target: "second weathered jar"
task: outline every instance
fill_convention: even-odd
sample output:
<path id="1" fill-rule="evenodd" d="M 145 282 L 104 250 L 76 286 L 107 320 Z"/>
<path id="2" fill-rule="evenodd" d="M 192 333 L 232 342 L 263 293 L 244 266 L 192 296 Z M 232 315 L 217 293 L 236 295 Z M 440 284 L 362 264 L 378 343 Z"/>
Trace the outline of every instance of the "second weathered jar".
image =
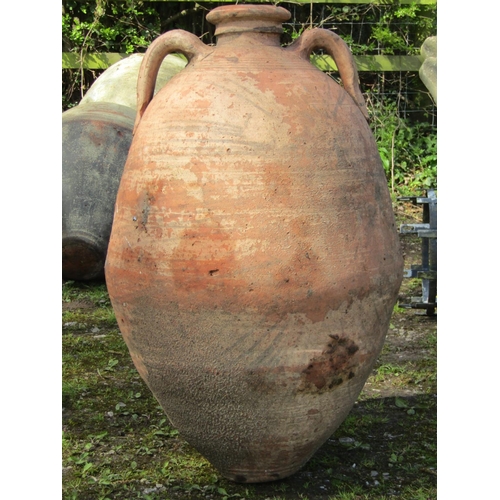
<path id="1" fill-rule="evenodd" d="M 385 175 L 370 128 L 352 57 L 345 43 L 332 32 L 319 29 L 307 31 L 287 49 L 280 46 L 281 23 L 290 18 L 287 10 L 266 4 L 217 7 L 206 18 L 216 25 L 217 47 L 206 46 L 193 35 L 176 29 L 161 36 L 147 49 L 138 83 L 138 113 L 133 140 L 118 193 L 106 267 L 107 286 L 121 331 L 137 369 L 182 435 L 227 477 L 240 482 L 270 481 L 288 476 L 301 467 L 338 427 L 353 406 L 380 352 L 402 277 L 402 262 Z M 188 57 L 189 64 L 152 99 L 156 71 L 164 56 L 177 51 Z M 339 68 L 344 89 L 309 63 L 310 52 L 319 47 L 333 56 Z"/>
<path id="2" fill-rule="evenodd" d="M 103 277 L 105 260 L 113 218 L 113 212 L 118 186 L 131 142 L 137 102 L 137 77 L 144 54 L 133 54 L 111 66 L 99 76 L 78 105 L 62 113 L 62 272 L 65 279 L 89 280 Z M 163 61 L 158 73 L 155 91 L 159 90 L 170 78 L 185 66 L 185 62 L 178 57 L 170 56 Z"/>

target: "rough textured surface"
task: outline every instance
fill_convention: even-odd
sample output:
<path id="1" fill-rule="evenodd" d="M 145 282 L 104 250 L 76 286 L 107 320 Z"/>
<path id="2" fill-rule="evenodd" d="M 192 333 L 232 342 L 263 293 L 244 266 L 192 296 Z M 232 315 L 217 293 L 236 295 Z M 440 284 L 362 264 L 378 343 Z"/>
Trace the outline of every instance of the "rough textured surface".
<path id="1" fill-rule="evenodd" d="M 95 81 L 82 99 L 79 105 L 98 102 L 109 102 L 125 106 L 135 110 L 137 106 L 137 80 L 140 66 L 142 62 L 144 54 L 133 54 L 114 64 L 104 71 Z M 171 55 L 165 58 L 160 68 L 156 82 L 155 89 L 155 94 L 164 86 L 166 82 L 185 67 L 186 62 L 177 56 Z"/>
<path id="2" fill-rule="evenodd" d="M 435 102 L 437 103 L 437 38 L 435 35 L 434 37 L 430 37 L 425 40 L 421 48 L 421 53 L 424 59 L 421 67 L 419 71 L 419 76 L 431 94 Z"/>
<path id="3" fill-rule="evenodd" d="M 112 224 L 114 204 L 121 176 L 131 142 L 135 112 L 127 107 L 109 103 L 91 103 L 84 106 L 78 106 L 62 113 L 62 264 L 63 276 L 68 279 L 87 280 L 103 276 L 106 253 Z"/>
<path id="4" fill-rule="evenodd" d="M 360 108 L 344 90 L 297 53 L 280 48 L 278 34 L 248 32 L 220 34 L 216 49 L 205 51 L 167 84 L 148 105 L 136 130 L 119 191 L 106 267 L 107 284 L 117 319 L 137 369 L 183 436 L 211 461 L 228 478 L 242 482 L 271 481 L 295 472 L 342 422 L 355 401 L 381 349 L 402 277 L 402 261 L 386 182 L 375 142 Z"/>

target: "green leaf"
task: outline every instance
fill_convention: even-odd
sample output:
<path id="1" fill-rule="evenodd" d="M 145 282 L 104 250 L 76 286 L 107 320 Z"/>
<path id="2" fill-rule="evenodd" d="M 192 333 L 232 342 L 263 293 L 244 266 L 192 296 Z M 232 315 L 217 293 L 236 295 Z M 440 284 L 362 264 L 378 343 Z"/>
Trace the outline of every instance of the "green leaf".
<path id="1" fill-rule="evenodd" d="M 399 397 L 396 397 L 395 400 L 395 405 L 399 408 L 406 408 L 408 407 L 408 403 L 403 399 Z"/>

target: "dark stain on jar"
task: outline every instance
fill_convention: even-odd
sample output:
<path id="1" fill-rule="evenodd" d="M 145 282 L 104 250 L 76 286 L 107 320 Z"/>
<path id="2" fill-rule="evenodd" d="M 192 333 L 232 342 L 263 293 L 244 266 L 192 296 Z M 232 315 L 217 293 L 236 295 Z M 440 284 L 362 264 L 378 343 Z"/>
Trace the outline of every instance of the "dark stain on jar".
<path id="1" fill-rule="evenodd" d="M 355 375 L 355 369 L 359 362 L 358 356 L 356 354 L 359 350 L 359 346 L 349 339 L 340 337 L 337 335 L 330 335 L 331 340 L 327 345 L 321 355 L 311 359 L 307 367 L 302 371 L 301 378 L 301 383 L 298 389 L 299 391 L 310 390 L 314 392 L 329 390 L 341 385 L 346 380 L 352 379 Z"/>
<path id="2" fill-rule="evenodd" d="M 147 233 L 147 228 L 146 226 L 148 222 L 149 215 L 151 207 L 155 200 L 155 197 L 146 192 L 141 197 L 140 203 L 142 206 L 140 225 L 136 226 L 136 228 L 143 230 Z"/>

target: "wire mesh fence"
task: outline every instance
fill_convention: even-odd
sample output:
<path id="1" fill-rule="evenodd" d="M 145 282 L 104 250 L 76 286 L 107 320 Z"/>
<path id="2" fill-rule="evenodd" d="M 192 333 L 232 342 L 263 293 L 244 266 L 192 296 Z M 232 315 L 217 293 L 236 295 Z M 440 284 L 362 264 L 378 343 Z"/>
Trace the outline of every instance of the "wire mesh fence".
<path id="1" fill-rule="evenodd" d="M 321 28 L 331 30 L 338 34 L 349 46 L 354 55 L 418 55 L 422 44 L 427 37 L 437 32 L 436 6 L 401 5 L 363 4 L 314 4 L 304 5 L 286 4 L 292 15 L 291 20 L 285 25 L 286 37 L 292 39 L 306 28 Z M 360 75 L 361 89 L 373 114 L 388 101 L 395 103 L 400 117 L 412 121 L 426 121 L 433 127 L 437 127 L 437 110 L 434 102 L 420 79 L 418 72 L 402 71 L 384 71 L 370 72 L 362 71 Z M 333 78 L 338 79 L 337 73 L 330 73 Z"/>

